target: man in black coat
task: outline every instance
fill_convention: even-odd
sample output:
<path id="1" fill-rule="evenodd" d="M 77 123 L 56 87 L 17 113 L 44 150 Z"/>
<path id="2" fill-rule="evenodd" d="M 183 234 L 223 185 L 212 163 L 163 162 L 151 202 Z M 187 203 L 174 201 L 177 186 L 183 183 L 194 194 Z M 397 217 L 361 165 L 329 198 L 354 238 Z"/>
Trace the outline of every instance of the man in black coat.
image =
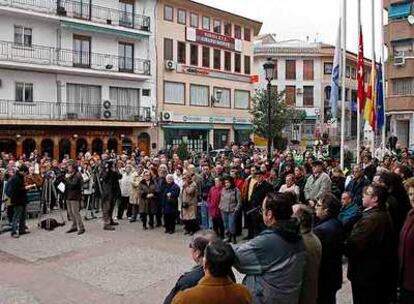
<path id="1" fill-rule="evenodd" d="M 6 186 L 6 193 L 10 198 L 11 204 L 13 208 L 12 227 L 11 236 L 17 238 L 21 235 L 28 233 L 25 229 L 26 228 L 25 220 L 26 216 L 25 212 L 27 203 L 27 190 L 25 186 L 24 179 L 28 172 L 29 171 L 26 165 L 21 165 L 16 173 L 9 182 L 10 184 Z M 19 233 L 16 233 L 18 229 Z"/>
<path id="2" fill-rule="evenodd" d="M 394 275 L 396 244 L 395 236 L 390 215 L 386 210 L 387 192 L 387 188 L 377 185 L 368 186 L 363 194 L 363 206 L 364 208 L 361 219 L 357 221 L 350 235 L 346 240 L 344 246 L 345 255 L 349 258 L 348 273 L 348 277 L 351 282 L 353 298 L 353 304 L 371 304 L 369 303 L 384 304 L 389 303 L 393 295 L 393 284 L 389 284 L 393 279 Z"/>
<path id="3" fill-rule="evenodd" d="M 264 179 L 264 172 L 261 172 L 259 168 L 256 168 L 256 178 L 257 182 L 254 186 L 253 191 L 251 195 L 250 202 L 251 209 L 247 211 L 250 218 L 248 229 L 248 234 L 247 238 L 250 239 L 258 235 L 264 228 L 263 220 L 260 214 L 259 209 L 261 208 L 263 201 L 267 195 L 269 193 L 273 191 L 272 185 Z"/>

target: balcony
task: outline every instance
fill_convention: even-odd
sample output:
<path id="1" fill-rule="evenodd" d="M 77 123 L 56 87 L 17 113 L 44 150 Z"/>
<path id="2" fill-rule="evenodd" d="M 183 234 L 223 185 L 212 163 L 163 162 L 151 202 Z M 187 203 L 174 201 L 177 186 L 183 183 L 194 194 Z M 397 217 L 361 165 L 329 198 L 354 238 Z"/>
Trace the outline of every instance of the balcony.
<path id="1" fill-rule="evenodd" d="M 400 96 L 388 96 L 386 99 L 386 110 L 387 112 L 400 111 L 413 111 L 414 109 L 414 96 L 409 96 L 404 95 Z"/>
<path id="2" fill-rule="evenodd" d="M 385 43 L 389 46 L 391 41 L 395 41 L 413 38 L 414 36 L 414 27 L 409 24 L 407 20 L 393 20 L 395 21 L 391 21 L 386 25 L 384 27 L 384 37 Z"/>
<path id="3" fill-rule="evenodd" d="M 151 107 L 143 107 L 116 105 L 112 105 L 110 110 L 106 110 L 101 104 L 83 104 L 79 103 L 35 101 L 33 102 L 21 102 L 10 100 L 0 100 L 0 119 L 21 119 L 52 120 L 70 121 L 77 120 L 95 120 L 114 121 L 137 122 L 151 122 Z"/>
<path id="4" fill-rule="evenodd" d="M 59 0 L 0 0 L 0 6 L 5 6 L 42 13 L 52 15 L 84 20 L 102 24 L 125 27 L 127 28 L 150 32 L 151 28 L 151 24 L 150 17 L 133 12 L 129 12 L 107 7 L 90 4 L 89 1 Z"/>
<path id="5" fill-rule="evenodd" d="M 150 76 L 150 61 L 143 59 L 135 59 L 127 57 L 121 57 L 107 54 L 80 52 L 72 50 L 60 49 L 45 46 L 33 45 L 29 47 L 18 45 L 12 42 L 4 41 L 0 41 L 0 61 L 6 61 L 19 63 L 32 64 L 47 66 L 54 66 L 78 68 L 104 71 L 107 72 L 117 72 L 134 74 L 146 76 Z"/>

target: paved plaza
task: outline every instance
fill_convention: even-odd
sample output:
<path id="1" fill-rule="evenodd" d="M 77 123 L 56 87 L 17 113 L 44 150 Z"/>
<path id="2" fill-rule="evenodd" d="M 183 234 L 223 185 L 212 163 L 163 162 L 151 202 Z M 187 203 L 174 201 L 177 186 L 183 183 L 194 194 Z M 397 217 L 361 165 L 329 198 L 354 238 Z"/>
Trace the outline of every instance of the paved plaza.
<path id="1" fill-rule="evenodd" d="M 53 232 L 37 229 L 35 220 L 29 221 L 31 234 L 13 240 L 8 233 L 0 235 L 0 304 L 82 304 L 86 303 L 113 304 L 160 304 L 181 273 L 192 267 L 193 263 L 190 257 L 188 245 L 190 238 L 183 235 L 182 228 L 178 226 L 178 231 L 175 235 L 164 234 L 161 228 L 143 231 L 139 222 L 130 224 L 127 220 L 121 221 L 115 232 L 103 231 L 101 220 L 85 221 L 87 231 L 84 235 L 66 234 L 67 226 L 58 228 Z M 352 302 L 349 284 L 346 280 L 339 296 L 338 304 L 347 304 Z M 238 281 L 243 277 L 238 275 Z"/>

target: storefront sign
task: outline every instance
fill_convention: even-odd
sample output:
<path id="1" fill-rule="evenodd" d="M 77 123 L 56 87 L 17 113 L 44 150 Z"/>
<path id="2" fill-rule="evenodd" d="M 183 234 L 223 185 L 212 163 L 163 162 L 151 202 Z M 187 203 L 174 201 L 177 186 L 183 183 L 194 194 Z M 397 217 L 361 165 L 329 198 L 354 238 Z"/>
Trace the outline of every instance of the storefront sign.
<path id="1" fill-rule="evenodd" d="M 190 115 L 174 114 L 174 122 L 186 122 L 207 123 L 213 123 L 234 124 L 240 124 L 249 125 L 251 124 L 248 118 L 227 117 L 221 116 L 202 116 Z"/>
<path id="2" fill-rule="evenodd" d="M 186 38 L 187 40 L 214 47 L 238 52 L 242 52 L 242 44 L 240 40 L 231 37 L 218 34 L 198 29 L 187 27 L 186 30 Z"/>
<path id="3" fill-rule="evenodd" d="M 236 74 L 228 73 L 212 70 L 190 66 L 184 65 L 177 65 L 177 72 L 180 73 L 190 74 L 192 75 L 201 76 L 219 79 L 232 81 L 248 83 L 252 83 L 252 81 L 251 76 L 245 75 Z"/>

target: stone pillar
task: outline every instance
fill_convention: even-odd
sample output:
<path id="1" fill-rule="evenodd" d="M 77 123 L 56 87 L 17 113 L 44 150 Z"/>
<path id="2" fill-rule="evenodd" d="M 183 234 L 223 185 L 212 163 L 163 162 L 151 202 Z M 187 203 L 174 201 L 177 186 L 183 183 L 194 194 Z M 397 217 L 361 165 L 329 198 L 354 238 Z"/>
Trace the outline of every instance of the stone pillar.
<path id="1" fill-rule="evenodd" d="M 53 158 L 55 159 L 59 159 L 59 151 L 60 153 L 59 144 L 59 138 L 58 136 L 54 136 L 53 139 L 52 138 L 54 144 L 53 149 Z"/>
<path id="2" fill-rule="evenodd" d="M 16 139 L 16 153 L 17 157 L 20 157 L 21 156 L 23 152 L 22 145 L 22 139 L 20 138 L 18 139 Z"/>
<path id="3" fill-rule="evenodd" d="M 71 144 L 70 151 L 70 158 L 72 159 L 76 159 L 76 140 L 72 138 L 70 140 Z"/>

